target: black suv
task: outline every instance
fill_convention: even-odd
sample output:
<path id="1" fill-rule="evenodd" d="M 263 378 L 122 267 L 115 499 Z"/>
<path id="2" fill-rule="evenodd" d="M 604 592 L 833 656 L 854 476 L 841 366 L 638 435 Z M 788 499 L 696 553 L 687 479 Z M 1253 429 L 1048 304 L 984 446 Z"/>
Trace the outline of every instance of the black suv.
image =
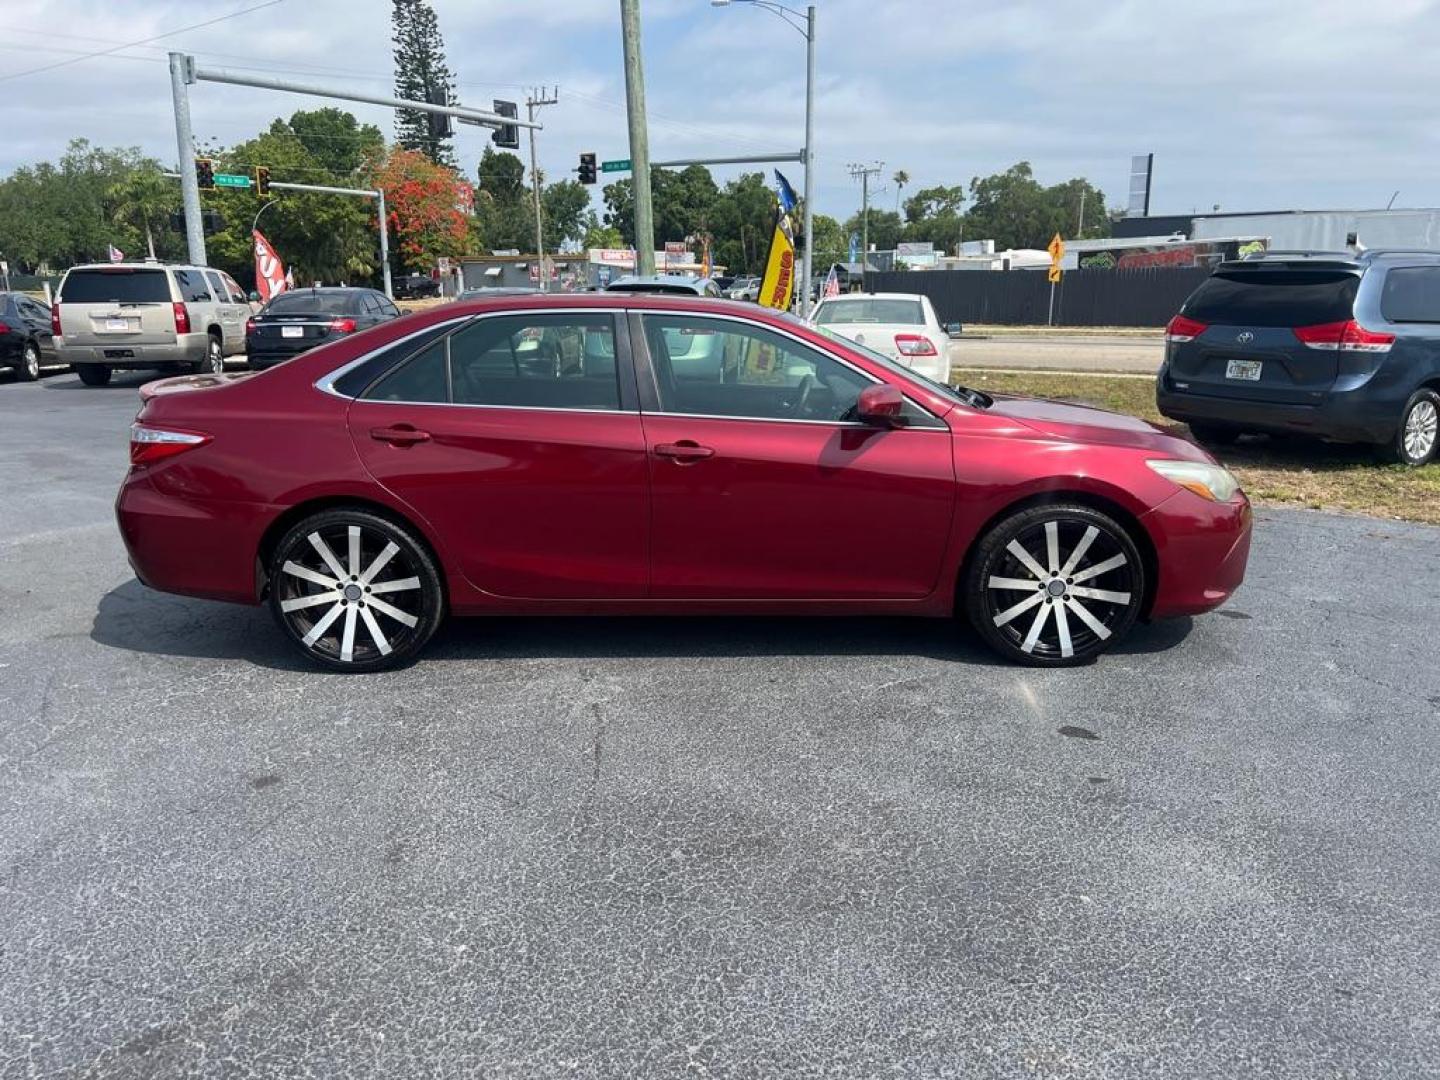
<path id="1" fill-rule="evenodd" d="M 1200 441 L 1229 442 L 1243 432 L 1297 433 L 1383 446 L 1400 462 L 1419 466 L 1435 458 L 1440 414 L 1440 252 L 1379 249 L 1360 253 L 1272 251 L 1221 265 L 1186 301 L 1166 330 L 1166 352 L 1157 380 L 1157 406 L 1163 415 L 1187 423 Z"/>

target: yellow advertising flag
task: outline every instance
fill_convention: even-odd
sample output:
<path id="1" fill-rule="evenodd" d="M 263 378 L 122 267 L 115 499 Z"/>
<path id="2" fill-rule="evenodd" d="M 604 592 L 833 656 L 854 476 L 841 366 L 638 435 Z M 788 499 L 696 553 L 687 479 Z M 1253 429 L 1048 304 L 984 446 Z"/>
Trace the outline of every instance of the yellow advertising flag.
<path id="1" fill-rule="evenodd" d="M 765 269 L 757 299 L 760 304 L 780 310 L 789 310 L 794 290 L 795 254 L 793 242 L 784 227 L 786 220 L 783 214 L 776 223 Z"/>

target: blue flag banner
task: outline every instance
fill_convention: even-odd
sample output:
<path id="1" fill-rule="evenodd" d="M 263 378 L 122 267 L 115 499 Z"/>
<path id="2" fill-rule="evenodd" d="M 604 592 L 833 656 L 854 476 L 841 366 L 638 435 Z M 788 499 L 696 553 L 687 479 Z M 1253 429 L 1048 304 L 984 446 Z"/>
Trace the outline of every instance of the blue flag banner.
<path id="1" fill-rule="evenodd" d="M 788 214 L 794 211 L 798 203 L 798 199 L 792 186 L 778 170 L 774 170 L 776 182 L 776 192 L 782 214 Z"/>

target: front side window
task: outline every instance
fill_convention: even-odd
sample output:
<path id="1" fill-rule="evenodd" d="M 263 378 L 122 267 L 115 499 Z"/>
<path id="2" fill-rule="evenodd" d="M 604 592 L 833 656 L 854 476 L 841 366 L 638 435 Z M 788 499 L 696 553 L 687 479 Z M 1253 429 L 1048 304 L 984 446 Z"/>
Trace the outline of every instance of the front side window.
<path id="1" fill-rule="evenodd" d="M 211 297 L 202 272 L 198 270 L 176 269 L 174 272 L 176 283 L 183 301 L 190 303 L 200 303 L 209 302 Z"/>
<path id="2" fill-rule="evenodd" d="M 661 408 L 664 412 L 724 417 L 841 422 L 852 420 L 855 403 L 860 391 L 873 380 L 831 357 L 780 334 L 758 326 L 686 315 L 645 315 L 644 321 L 646 340 L 657 381 Z"/>

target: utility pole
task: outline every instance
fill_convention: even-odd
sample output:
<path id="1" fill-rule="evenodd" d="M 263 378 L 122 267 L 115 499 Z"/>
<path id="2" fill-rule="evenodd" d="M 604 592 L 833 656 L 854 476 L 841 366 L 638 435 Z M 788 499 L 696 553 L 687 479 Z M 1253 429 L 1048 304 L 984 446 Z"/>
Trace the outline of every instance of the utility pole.
<path id="1" fill-rule="evenodd" d="M 1083 239 L 1084 215 L 1085 204 L 1087 191 L 1082 186 L 1081 197 L 1079 207 L 1078 221 L 1076 235 L 1077 239 Z"/>
<path id="2" fill-rule="evenodd" d="M 533 209 L 535 220 L 535 231 L 536 253 L 539 262 L 538 275 L 538 283 L 542 292 L 548 292 L 548 284 L 549 278 L 545 261 L 541 204 L 541 187 L 537 159 L 535 127 L 531 126 L 529 133 L 530 165 L 532 181 Z M 537 108 L 558 103 L 558 85 L 552 97 L 543 96 L 543 90 L 533 90 L 526 102 L 528 119 L 534 124 Z"/>
<path id="3" fill-rule="evenodd" d="M 654 237 L 647 127 L 639 12 L 639 0 L 620 0 L 622 27 L 622 44 L 625 73 L 631 168 L 634 199 L 634 224 L 636 255 L 635 272 L 642 276 L 654 276 Z"/>
<path id="4" fill-rule="evenodd" d="M 195 149 L 192 130 L 187 85 L 194 80 L 193 59 L 183 53 L 172 52 L 168 54 L 177 142 L 178 166 L 181 181 L 189 263 L 199 266 L 207 265 L 198 181 L 195 164 Z"/>
<path id="5" fill-rule="evenodd" d="M 862 184 L 862 227 L 861 266 L 862 282 L 865 268 L 868 263 L 868 210 L 869 188 L 868 183 L 870 175 L 877 175 L 883 170 L 883 162 L 877 162 L 869 166 L 854 164 L 849 165 L 849 172 L 852 177 L 860 176 Z"/>

